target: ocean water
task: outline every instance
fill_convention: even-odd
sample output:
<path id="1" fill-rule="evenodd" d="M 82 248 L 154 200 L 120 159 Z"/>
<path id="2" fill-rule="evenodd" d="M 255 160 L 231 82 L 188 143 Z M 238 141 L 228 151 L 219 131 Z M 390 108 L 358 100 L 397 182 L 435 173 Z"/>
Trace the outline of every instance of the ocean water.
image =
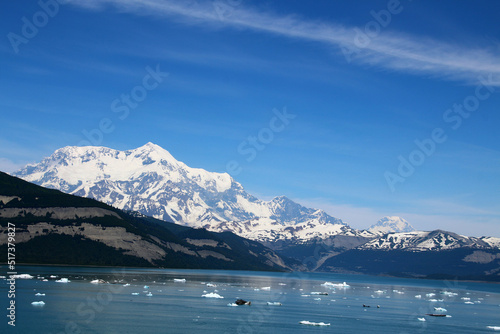
<path id="1" fill-rule="evenodd" d="M 42 266 L 18 266 L 17 272 L 34 275 L 35 279 L 17 279 L 15 289 L 15 327 L 8 325 L 9 286 L 4 279 L 0 289 L 0 304 L 3 313 L 0 328 L 1 333 L 243 333 L 448 333 L 500 333 L 500 285 L 474 282 L 439 281 L 353 275 L 313 273 L 280 273 L 203 270 L 136 269 Z M 230 306 L 238 297 L 252 302 L 250 306 Z M 347 283 L 349 287 L 325 287 L 324 282 Z M 329 326 L 300 325 L 299 321 L 330 324 Z M 430 317 L 426 313 L 444 313 L 449 317 Z M 225 298 L 206 298 L 201 295 L 215 293 Z M 90 284 L 94 279 L 103 279 L 110 284 Z M 30 303 L 42 300 L 46 305 L 36 306 Z M 69 278 L 69 283 L 55 282 L 61 278 Z M 437 312 L 434 307 L 445 308 L 446 312 Z M 275 302 L 282 305 L 268 305 L 267 302 Z M 327 295 L 318 295 L 311 292 L 329 293 Z M 185 282 L 177 282 L 173 279 L 185 279 Z M 7 270 L 5 265 L 2 269 L 3 276 Z M 49 280 L 44 282 L 39 276 Z M 36 296 L 37 292 L 45 296 Z"/>

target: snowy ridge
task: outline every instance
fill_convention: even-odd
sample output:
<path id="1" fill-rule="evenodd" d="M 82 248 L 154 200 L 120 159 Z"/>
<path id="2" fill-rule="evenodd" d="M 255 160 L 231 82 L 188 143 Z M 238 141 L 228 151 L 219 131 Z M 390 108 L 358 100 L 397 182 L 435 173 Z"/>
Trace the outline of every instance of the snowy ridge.
<path id="1" fill-rule="evenodd" d="M 419 231 L 400 233 L 390 233 L 376 239 L 370 241 L 356 248 L 366 250 L 374 249 L 385 250 L 395 250 L 397 249 L 409 251 L 425 251 L 448 250 L 466 247 L 467 248 L 484 249 L 499 248 L 500 244 L 498 238 L 484 237 L 479 238 L 462 236 L 454 233 L 439 230 L 429 232 Z"/>
<path id="2" fill-rule="evenodd" d="M 305 240 L 343 233 L 354 234 L 358 233 L 341 220 L 330 216 L 323 211 L 304 207 L 283 196 L 277 197 L 270 201 L 263 201 L 247 193 L 239 183 L 233 180 L 229 174 L 209 172 L 199 168 L 192 168 L 177 160 L 167 151 L 155 144 L 149 143 L 134 150 L 121 151 L 103 147 L 66 147 L 59 149 L 39 163 L 28 165 L 13 175 L 42 186 L 57 189 L 67 193 L 93 198 L 123 210 L 136 211 L 162 220 L 171 221 L 193 227 L 203 227 L 213 231 L 231 231 L 254 240 Z"/>
<path id="3" fill-rule="evenodd" d="M 370 232 L 381 235 L 388 233 L 412 232 L 416 230 L 404 219 L 400 217 L 394 216 L 386 216 L 381 219 L 375 224 L 371 226 L 368 230 Z"/>

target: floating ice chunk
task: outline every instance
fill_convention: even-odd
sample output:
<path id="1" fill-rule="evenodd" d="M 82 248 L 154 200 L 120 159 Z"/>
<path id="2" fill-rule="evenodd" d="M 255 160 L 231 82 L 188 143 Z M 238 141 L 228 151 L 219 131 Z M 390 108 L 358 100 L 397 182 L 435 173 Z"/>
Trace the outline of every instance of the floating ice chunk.
<path id="1" fill-rule="evenodd" d="M 140 294 L 137 292 L 133 292 L 135 293 L 132 293 L 130 294 L 136 296 Z"/>
<path id="2" fill-rule="evenodd" d="M 29 274 L 18 274 L 16 275 L 10 275 L 10 278 L 15 279 L 32 279 L 35 277 Z"/>
<path id="3" fill-rule="evenodd" d="M 36 293 L 35 296 L 45 296 L 45 293 Z"/>
<path id="4" fill-rule="evenodd" d="M 462 300 L 466 301 L 470 301 L 471 298 L 469 297 L 461 297 Z"/>
<path id="5" fill-rule="evenodd" d="M 487 326 L 487 328 L 497 331 L 500 331 L 500 326 Z"/>
<path id="6" fill-rule="evenodd" d="M 217 298 L 221 299 L 224 298 L 224 297 L 214 292 L 212 293 L 208 293 L 201 296 L 201 297 L 210 298 Z"/>
<path id="7" fill-rule="evenodd" d="M 50 278 L 57 278 L 57 276 L 55 275 L 51 275 Z"/>
<path id="8" fill-rule="evenodd" d="M 281 306 L 283 305 L 279 302 L 267 302 L 267 305 L 274 306 Z"/>
<path id="9" fill-rule="evenodd" d="M 424 318 L 418 318 L 417 317 L 418 321 L 424 322 L 427 320 Z"/>
<path id="10" fill-rule="evenodd" d="M 62 283 L 67 283 L 72 282 L 67 278 L 62 278 L 60 279 L 55 281 L 55 282 Z"/>
<path id="11" fill-rule="evenodd" d="M 433 293 L 428 293 L 427 292 L 426 297 L 433 297 L 437 294 Z"/>
<path id="12" fill-rule="evenodd" d="M 149 289 L 149 286 L 146 285 L 142 288 L 146 289 Z"/>
<path id="13" fill-rule="evenodd" d="M 474 303 L 475 302 L 467 301 L 463 303 L 466 304 L 473 305 Z"/>
<path id="14" fill-rule="evenodd" d="M 442 291 L 441 294 L 444 295 L 451 297 L 452 296 L 456 296 L 459 294 L 457 293 L 446 291 Z"/>
<path id="15" fill-rule="evenodd" d="M 31 305 L 36 306 L 44 306 L 45 304 L 45 302 L 41 301 L 35 301 L 31 303 Z"/>
<path id="16" fill-rule="evenodd" d="M 254 288 L 254 291 L 260 291 L 260 289 L 258 288 Z"/>
<path id="17" fill-rule="evenodd" d="M 309 294 L 314 295 L 328 295 L 328 293 L 326 292 L 312 292 Z"/>
<path id="18" fill-rule="evenodd" d="M 284 286 L 288 284 L 285 283 L 279 283 L 280 286 Z"/>
<path id="19" fill-rule="evenodd" d="M 150 292 L 149 292 L 145 295 L 149 297 L 150 297 L 154 295 Z"/>
<path id="20" fill-rule="evenodd" d="M 314 300 L 319 301 L 321 301 L 321 298 L 314 298 Z"/>
<path id="21" fill-rule="evenodd" d="M 304 294 L 302 295 L 300 296 L 302 297 L 310 297 L 310 295 Z"/>
<path id="22" fill-rule="evenodd" d="M 320 326 L 330 326 L 330 323 L 318 322 L 305 321 L 301 321 L 298 323 L 303 325 Z"/>
<path id="23" fill-rule="evenodd" d="M 420 299 L 423 297 L 420 295 L 415 295 L 415 298 Z"/>
<path id="24" fill-rule="evenodd" d="M 271 289 L 271 287 L 262 287 L 261 290 L 268 291 L 272 290 Z"/>
<path id="25" fill-rule="evenodd" d="M 176 282 L 181 283 L 185 283 L 186 281 L 186 279 L 185 278 L 179 279 L 174 278 L 173 281 Z"/>
<path id="26" fill-rule="evenodd" d="M 347 282 L 339 283 L 326 282 L 320 285 L 331 288 L 348 288 L 351 286 L 346 283 Z"/>
<path id="27" fill-rule="evenodd" d="M 434 307 L 434 310 L 438 312 L 446 312 L 448 311 L 444 308 L 440 307 Z"/>
<path id="28" fill-rule="evenodd" d="M 97 280 L 93 280 L 89 283 L 94 284 L 104 284 L 107 282 L 101 279 L 95 279 Z"/>
<path id="29" fill-rule="evenodd" d="M 122 286 L 126 287 L 131 286 L 129 285 L 131 284 L 127 283 Z"/>
<path id="30" fill-rule="evenodd" d="M 373 291 L 378 294 L 382 294 L 386 292 L 382 290 L 375 290 L 377 291 Z"/>
<path id="31" fill-rule="evenodd" d="M 216 287 L 216 285 L 212 283 L 207 283 L 206 286 L 209 287 Z"/>
<path id="32" fill-rule="evenodd" d="M 239 306 L 235 303 L 228 303 L 227 306 L 232 307 L 236 307 Z"/>

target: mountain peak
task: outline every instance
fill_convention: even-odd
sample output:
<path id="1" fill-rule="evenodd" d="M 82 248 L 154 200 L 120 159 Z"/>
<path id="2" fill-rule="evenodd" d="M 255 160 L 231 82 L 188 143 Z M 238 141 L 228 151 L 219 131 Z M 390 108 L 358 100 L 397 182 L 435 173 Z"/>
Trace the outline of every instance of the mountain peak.
<path id="1" fill-rule="evenodd" d="M 341 220 L 330 216 L 321 210 L 307 208 L 283 196 L 277 197 L 270 201 L 261 200 L 247 193 L 240 184 L 233 180 L 229 174 L 210 172 L 200 168 L 192 168 L 177 160 L 166 150 L 151 141 L 140 147 L 124 151 L 101 147 L 67 147 L 59 150 L 39 163 L 28 166 L 13 174 L 36 184 L 84 197 L 90 197 L 122 209 L 138 212 L 161 219 L 195 227 L 203 226 L 209 229 L 231 230 L 225 224 L 229 222 L 250 222 L 256 219 L 270 224 L 269 227 L 284 227 L 296 226 L 304 232 L 304 238 L 309 238 L 307 231 L 315 228 L 319 231 L 327 224 L 332 233 L 340 233 L 347 228 Z M 258 227 L 248 224 L 241 231 L 251 231 Z M 292 238 L 298 232 L 283 230 Z M 268 230 L 266 225 L 265 232 L 273 236 L 273 231 Z"/>
<path id="2" fill-rule="evenodd" d="M 412 225 L 402 218 L 397 216 L 385 216 L 379 220 L 376 224 L 372 225 L 367 231 L 378 234 L 394 233 L 411 232 L 415 231 Z"/>

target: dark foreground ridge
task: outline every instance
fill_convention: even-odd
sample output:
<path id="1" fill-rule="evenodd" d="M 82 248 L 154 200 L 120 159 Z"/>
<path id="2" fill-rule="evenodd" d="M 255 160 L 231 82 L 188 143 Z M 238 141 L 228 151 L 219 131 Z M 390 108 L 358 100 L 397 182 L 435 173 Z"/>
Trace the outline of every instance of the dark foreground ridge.
<path id="1" fill-rule="evenodd" d="M 195 229 L 162 221 L 136 214 L 122 211 L 95 200 L 66 194 L 56 190 L 44 188 L 0 172 L 0 234 L 6 236 L 8 223 L 15 224 L 16 263 L 43 264 L 119 266 L 162 267 L 174 268 L 282 271 L 289 270 L 284 260 L 273 251 L 257 242 L 245 239 L 229 232 L 219 233 L 210 232 L 204 229 Z M 0 254 L 7 254 L 7 238 L 0 238 Z"/>

